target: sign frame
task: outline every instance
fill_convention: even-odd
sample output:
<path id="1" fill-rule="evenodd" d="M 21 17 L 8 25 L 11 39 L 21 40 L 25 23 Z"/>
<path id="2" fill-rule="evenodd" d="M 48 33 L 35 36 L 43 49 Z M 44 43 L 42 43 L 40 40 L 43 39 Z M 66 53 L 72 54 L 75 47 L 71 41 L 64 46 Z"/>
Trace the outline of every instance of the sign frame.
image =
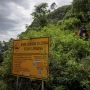
<path id="1" fill-rule="evenodd" d="M 13 71 L 13 63 L 14 59 L 13 61 L 14 51 L 14 41 L 21 41 L 26 40 L 30 41 L 28 40 L 38 39 L 47 38 L 48 40 L 48 49 L 47 62 L 47 78 L 41 78 L 43 77 L 39 78 L 30 76 L 19 75 L 11 73 L 14 75 L 14 76 L 27 78 L 34 80 L 34 79 L 39 80 L 48 79 L 49 77 L 49 65 L 48 61 L 49 57 L 49 52 L 50 42 L 50 38 L 48 37 L 34 37 L 36 38 L 24 39 L 19 39 L 15 40 L 14 38 L 13 43 L 13 47 L 12 52 L 13 52 L 12 56 L 12 60 L 11 71 Z"/>

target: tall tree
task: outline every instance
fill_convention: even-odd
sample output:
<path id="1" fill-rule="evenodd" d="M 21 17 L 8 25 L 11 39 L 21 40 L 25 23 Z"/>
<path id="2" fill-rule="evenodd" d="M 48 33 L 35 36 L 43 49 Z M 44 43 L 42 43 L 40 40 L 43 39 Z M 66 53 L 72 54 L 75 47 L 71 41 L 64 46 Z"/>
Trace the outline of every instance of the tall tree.
<path id="1" fill-rule="evenodd" d="M 51 7 L 52 11 L 53 9 L 54 11 L 57 6 L 55 2 L 53 3 L 52 3 L 50 7 Z"/>
<path id="2" fill-rule="evenodd" d="M 32 14 L 32 15 L 34 18 L 35 22 L 36 22 L 42 27 L 46 25 L 47 23 L 47 19 L 48 9 L 47 11 L 48 4 L 46 3 L 41 3 L 40 5 L 36 6 L 35 5 L 35 10 Z"/>
<path id="3" fill-rule="evenodd" d="M 88 12 L 90 9 L 90 4 L 89 0 L 73 0 L 73 4 L 72 2 L 73 6 L 73 9 L 74 13 L 78 14 L 77 15 L 81 13 L 82 13 L 82 17 L 84 20 L 88 19 Z"/>

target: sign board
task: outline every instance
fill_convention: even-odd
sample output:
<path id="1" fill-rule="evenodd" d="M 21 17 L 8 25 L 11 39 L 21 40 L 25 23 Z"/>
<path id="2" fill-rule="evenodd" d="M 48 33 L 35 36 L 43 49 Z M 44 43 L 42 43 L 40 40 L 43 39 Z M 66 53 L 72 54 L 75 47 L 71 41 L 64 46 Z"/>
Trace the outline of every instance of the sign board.
<path id="1" fill-rule="evenodd" d="M 13 59 L 12 68 L 12 72 L 14 75 L 27 77 L 31 78 L 35 78 L 40 79 L 47 78 L 48 76 L 48 55 L 49 51 L 48 53 L 49 47 L 49 38 L 32 38 L 34 39 L 26 40 L 14 40 L 13 51 Z"/>

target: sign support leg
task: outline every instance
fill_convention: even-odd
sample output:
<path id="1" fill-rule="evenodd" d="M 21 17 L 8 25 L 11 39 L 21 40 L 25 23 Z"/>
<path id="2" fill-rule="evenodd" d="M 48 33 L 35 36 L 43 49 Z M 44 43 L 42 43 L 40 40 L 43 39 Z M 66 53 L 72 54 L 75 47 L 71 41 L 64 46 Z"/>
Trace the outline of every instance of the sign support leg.
<path id="1" fill-rule="evenodd" d="M 18 86 L 19 90 L 21 89 L 22 79 L 21 77 L 20 84 Z"/>
<path id="2" fill-rule="evenodd" d="M 42 89 L 40 90 L 44 90 L 44 81 L 42 79 Z"/>
<path id="3" fill-rule="evenodd" d="M 16 90 L 18 90 L 19 78 L 20 77 L 17 77 L 16 86 Z"/>
<path id="4" fill-rule="evenodd" d="M 30 90 L 32 90 L 31 82 L 32 83 L 31 79 L 30 78 Z"/>

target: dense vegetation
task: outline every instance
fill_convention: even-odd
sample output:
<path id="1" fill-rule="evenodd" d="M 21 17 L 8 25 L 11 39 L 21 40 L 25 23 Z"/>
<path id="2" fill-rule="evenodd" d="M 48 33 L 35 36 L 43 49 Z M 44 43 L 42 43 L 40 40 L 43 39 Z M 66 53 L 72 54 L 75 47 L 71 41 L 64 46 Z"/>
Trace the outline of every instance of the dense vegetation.
<path id="1" fill-rule="evenodd" d="M 90 41 L 88 38 L 87 42 L 85 39 L 75 35 L 76 30 L 77 32 L 77 27 L 79 24 L 83 24 L 87 26 L 88 29 L 90 29 L 90 21 L 89 23 L 90 15 L 89 16 L 90 12 L 89 13 L 90 8 L 89 6 L 85 8 L 85 11 L 82 6 L 83 5 L 85 6 L 89 5 L 89 0 L 85 1 L 87 0 L 74 0 L 72 4 L 73 5 L 61 7 L 51 12 L 45 7 L 49 6 L 45 3 L 38 6 L 36 6 L 36 8 L 33 14 L 34 19 L 31 25 L 27 26 L 26 31 L 20 34 L 19 37 L 21 39 L 28 39 L 36 37 L 49 37 L 50 39 L 49 59 L 49 72 L 50 74 L 48 80 L 45 80 L 45 89 L 48 90 L 90 90 L 90 65 L 89 67 L 90 61 Z M 4 45 L 1 44 L 0 46 L 3 50 L 2 51 L 3 55 L 1 54 L 3 56 L 2 61 L 3 61 L 0 66 L 0 90 L 16 90 L 16 77 L 15 77 L 11 74 L 11 70 L 12 52 L 12 42 L 13 40 L 12 39 Z M 30 82 L 29 79 L 21 78 L 23 81 L 20 90 L 29 90 L 30 86 Z M 36 80 L 34 82 L 33 80 L 31 86 L 32 86 L 34 90 L 41 90 L 37 88 L 39 87 L 40 81 Z M 80 6 L 79 8 L 78 10 L 78 6 Z"/>

